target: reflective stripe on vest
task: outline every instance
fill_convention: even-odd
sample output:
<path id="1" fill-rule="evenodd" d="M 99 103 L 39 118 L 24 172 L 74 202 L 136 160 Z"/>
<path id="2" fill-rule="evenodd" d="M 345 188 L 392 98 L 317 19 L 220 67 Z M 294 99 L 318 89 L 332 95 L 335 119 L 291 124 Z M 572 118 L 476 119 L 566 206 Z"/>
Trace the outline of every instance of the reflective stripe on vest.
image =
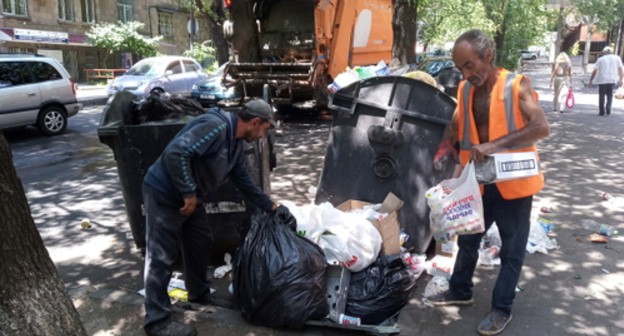
<path id="1" fill-rule="evenodd" d="M 513 85 L 516 75 L 515 73 L 508 72 L 505 82 L 504 97 L 505 113 L 507 124 L 507 128 L 508 134 L 516 130 L 516 127 L 513 102 L 514 100 L 513 89 Z M 472 146 L 470 139 L 470 115 L 469 111 L 470 107 L 470 99 L 471 85 L 467 80 L 464 84 L 462 93 L 463 117 L 464 130 L 462 139 L 460 141 L 460 149 L 465 150 L 471 150 Z"/>

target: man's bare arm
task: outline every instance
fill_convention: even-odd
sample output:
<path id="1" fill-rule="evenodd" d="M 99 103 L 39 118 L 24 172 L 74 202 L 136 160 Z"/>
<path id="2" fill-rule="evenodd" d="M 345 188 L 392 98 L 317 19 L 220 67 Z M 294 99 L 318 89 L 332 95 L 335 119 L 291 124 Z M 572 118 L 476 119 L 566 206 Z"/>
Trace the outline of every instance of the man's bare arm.
<path id="1" fill-rule="evenodd" d="M 491 154 L 507 150 L 528 147 L 535 144 L 539 140 L 549 136 L 549 126 L 544 111 L 534 97 L 534 93 L 529 80 L 525 78 L 521 83 L 519 95 L 519 108 L 526 127 L 519 129 L 493 141 L 474 146 L 471 155 L 471 159 L 478 161 L 485 159 L 485 155 Z"/>

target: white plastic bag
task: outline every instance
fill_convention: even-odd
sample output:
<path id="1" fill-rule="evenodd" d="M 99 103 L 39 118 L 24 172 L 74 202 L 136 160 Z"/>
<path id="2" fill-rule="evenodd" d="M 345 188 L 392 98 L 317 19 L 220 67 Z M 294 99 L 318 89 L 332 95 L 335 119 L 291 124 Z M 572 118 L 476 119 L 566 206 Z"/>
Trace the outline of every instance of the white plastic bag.
<path id="1" fill-rule="evenodd" d="M 437 185 L 431 188 L 426 192 L 425 196 L 430 209 L 430 225 L 434 239 L 443 242 L 448 241 L 456 235 L 479 233 L 484 231 L 483 206 L 479 185 L 476 179 L 474 164 L 472 160 L 463 170 L 460 176 L 452 179 L 444 180 Z"/>
<path id="2" fill-rule="evenodd" d="M 354 272 L 358 272 L 366 268 L 376 260 L 379 254 L 382 243 L 382 238 L 379 232 L 372 223 L 365 218 L 359 215 L 351 213 L 346 213 L 334 208 L 330 203 L 326 202 L 319 206 L 322 210 L 322 224 L 323 234 L 320 236 L 318 244 L 323 250 L 326 256 L 327 261 L 332 264 L 339 264 Z"/>
<path id="3" fill-rule="evenodd" d="M 624 86 L 621 86 L 617 88 L 613 96 L 617 99 L 624 99 Z"/>
<path id="4" fill-rule="evenodd" d="M 286 206 L 297 220 L 297 235 L 304 237 L 318 245 L 323 249 L 328 263 L 336 265 L 341 265 L 354 272 L 362 271 L 377 259 L 382 245 L 382 238 L 378 230 L 366 217 L 372 217 L 379 220 L 385 214 L 374 212 L 375 206 L 371 206 L 364 209 L 360 209 L 355 213 L 347 213 L 333 207 L 328 201 L 317 205 L 311 204 L 300 207 L 289 201 L 281 201 L 282 205 Z"/>

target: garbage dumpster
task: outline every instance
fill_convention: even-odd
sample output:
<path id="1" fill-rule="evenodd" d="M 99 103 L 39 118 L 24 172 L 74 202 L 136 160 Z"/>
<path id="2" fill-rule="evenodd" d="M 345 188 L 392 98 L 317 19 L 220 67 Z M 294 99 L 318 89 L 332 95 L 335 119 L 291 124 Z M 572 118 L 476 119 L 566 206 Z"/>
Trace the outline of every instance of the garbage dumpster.
<path id="1" fill-rule="evenodd" d="M 117 164 L 117 168 L 129 223 L 137 249 L 144 250 L 146 245 L 145 236 L 145 217 L 142 199 L 142 182 L 145 174 L 150 166 L 160 155 L 169 142 L 191 117 L 172 119 L 135 125 L 131 124 L 135 96 L 128 92 L 120 92 L 110 99 L 101 116 L 98 134 L 100 141 L 112 148 Z M 213 227 L 214 239 L 213 252 L 233 252 L 248 228 L 251 215 L 260 211 L 245 199 L 232 182 L 227 181 L 205 200 L 204 206 Z M 270 193 L 270 183 L 269 176 L 271 155 L 268 142 L 271 136 L 246 145 L 245 151 L 249 171 L 252 178 L 265 192 Z M 214 258 L 223 258 L 221 253 L 213 253 Z"/>
<path id="2" fill-rule="evenodd" d="M 452 174 L 450 165 L 443 172 L 433 169 L 432 161 L 445 127 L 450 121 L 456 104 L 454 100 L 436 88 L 417 80 L 404 77 L 389 76 L 371 78 L 357 82 L 338 91 L 331 97 L 329 107 L 334 117 L 327 150 L 316 196 L 316 204 L 327 201 L 336 206 L 349 199 L 355 199 L 373 203 L 381 203 L 390 191 L 406 203 L 400 210 L 398 218 L 402 228 L 409 236 L 405 246 L 417 252 L 425 252 L 431 240 L 429 225 L 429 210 L 424 195 L 427 189 Z"/>

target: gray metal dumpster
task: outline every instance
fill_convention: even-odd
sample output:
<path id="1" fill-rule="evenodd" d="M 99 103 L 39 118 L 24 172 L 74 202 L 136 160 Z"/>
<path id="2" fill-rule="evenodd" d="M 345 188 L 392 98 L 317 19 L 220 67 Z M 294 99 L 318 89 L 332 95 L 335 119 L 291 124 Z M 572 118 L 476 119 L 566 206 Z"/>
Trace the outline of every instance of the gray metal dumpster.
<path id="1" fill-rule="evenodd" d="M 405 246 L 417 252 L 425 252 L 431 241 L 429 225 L 429 210 L 424 195 L 426 190 L 451 174 L 450 164 L 443 172 L 433 169 L 432 161 L 445 127 L 450 121 L 456 105 L 454 100 L 436 88 L 417 80 L 404 77 L 388 76 L 372 78 L 355 83 L 336 92 L 330 100 L 329 107 L 333 114 L 333 119 L 328 146 L 316 196 L 316 203 L 328 201 L 335 206 L 349 199 L 353 199 L 374 203 L 381 203 L 388 192 L 392 192 L 405 202 L 398 214 L 399 221 L 404 232 L 410 235 Z"/>
<path id="2" fill-rule="evenodd" d="M 145 249 L 145 218 L 142 199 L 142 182 L 145 174 L 150 166 L 160 155 L 169 142 L 191 117 L 132 125 L 131 111 L 135 97 L 129 92 L 120 92 L 109 101 L 102 114 L 98 134 L 100 141 L 112 149 L 116 160 L 120 183 L 130 226 L 137 249 Z M 227 181 L 206 199 L 204 205 L 214 232 L 214 241 L 213 252 L 233 252 L 246 233 L 251 215 L 260 211 L 245 199 L 232 182 Z M 247 145 L 245 151 L 249 172 L 255 183 L 270 194 L 270 147 L 268 142 L 271 136 Z M 212 255 L 222 263 L 222 254 L 216 255 Z"/>

